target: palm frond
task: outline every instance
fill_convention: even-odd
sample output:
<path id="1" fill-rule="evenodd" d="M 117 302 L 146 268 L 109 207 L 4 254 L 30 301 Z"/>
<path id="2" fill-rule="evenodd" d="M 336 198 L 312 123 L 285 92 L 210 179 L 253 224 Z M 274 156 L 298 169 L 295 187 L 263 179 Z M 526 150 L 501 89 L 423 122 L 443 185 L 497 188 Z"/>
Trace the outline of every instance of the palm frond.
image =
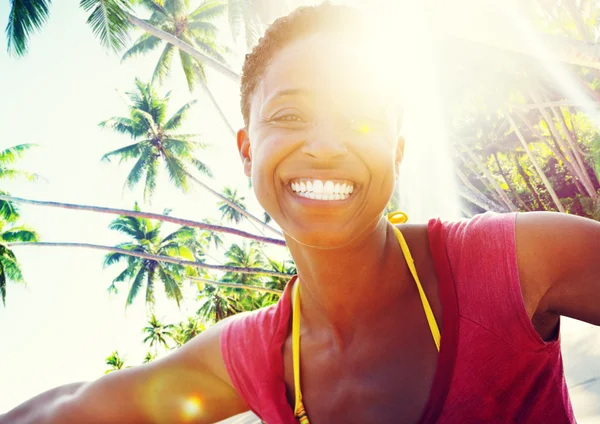
<path id="1" fill-rule="evenodd" d="M 204 175 L 211 178 L 214 176 L 212 172 L 209 167 L 205 163 L 198 159 L 194 157 L 193 156 L 190 160 L 190 161 L 197 170 Z"/>
<path id="2" fill-rule="evenodd" d="M 5 201 L 0 199 L 0 218 L 7 222 L 13 222 L 17 220 L 20 216 L 18 208 L 13 202 Z M 8 193 L 0 191 L 0 194 L 7 195 Z"/>
<path id="3" fill-rule="evenodd" d="M 39 236 L 33 229 L 23 226 L 14 227 L 0 234 L 0 239 L 6 242 L 35 242 L 39 241 Z"/>
<path id="4" fill-rule="evenodd" d="M 164 160 L 165 160 L 165 164 L 171 180 L 175 186 L 181 189 L 185 192 L 188 188 L 188 173 L 184 165 L 181 160 L 171 155 L 165 155 Z"/>
<path id="5" fill-rule="evenodd" d="M 181 124 L 183 119 L 185 119 L 186 115 L 189 110 L 196 102 L 196 100 L 192 100 L 184 105 L 164 124 L 163 128 L 165 131 L 177 129 Z"/>
<path id="6" fill-rule="evenodd" d="M 169 17 L 169 13 L 162 5 L 163 1 L 145 0 L 136 0 L 135 3 L 140 4 L 148 10 L 152 12 L 153 16 L 156 15 L 160 15 L 166 18 Z"/>
<path id="7" fill-rule="evenodd" d="M 41 178 L 39 174 L 29 172 L 15 169 L 11 169 L 5 168 L 0 167 L 0 179 L 4 179 L 11 180 L 21 177 L 28 181 L 32 182 L 37 180 Z"/>
<path id="8" fill-rule="evenodd" d="M 0 255 L 0 262 L 4 273 L 7 280 L 18 283 L 25 283 L 23 275 L 19 265 L 16 260 L 13 253 L 10 251 L 7 252 L 11 252 L 11 255 Z"/>
<path id="9" fill-rule="evenodd" d="M 159 275 L 164 285 L 165 292 L 168 298 L 174 299 L 179 307 L 180 303 L 183 298 L 183 294 L 181 290 L 181 279 L 174 276 L 177 274 L 175 274 L 168 272 L 159 264 L 158 269 Z"/>
<path id="10" fill-rule="evenodd" d="M 158 158 L 154 157 L 148 161 L 145 169 L 146 171 L 146 180 L 144 186 L 144 201 L 150 202 L 153 195 L 155 191 L 157 183 L 157 178 L 159 167 L 159 163 Z"/>
<path id="11" fill-rule="evenodd" d="M 80 0 L 80 7 L 87 12 L 91 12 L 88 18 L 87 22 L 91 27 L 93 32 L 100 40 L 104 46 L 118 52 L 124 48 L 128 40 L 128 31 L 130 27 L 127 15 L 131 12 L 131 8 L 127 0 Z"/>
<path id="12" fill-rule="evenodd" d="M 193 21 L 188 24 L 189 31 L 193 34 L 197 34 L 198 38 L 202 35 L 212 38 L 215 38 L 218 31 L 218 27 L 211 22 L 201 21 Z"/>
<path id="13" fill-rule="evenodd" d="M 138 128 L 136 126 L 132 119 L 124 117 L 113 117 L 109 119 L 101 122 L 98 125 L 103 128 L 109 128 L 117 132 L 131 136 L 133 138 L 143 135 L 146 131 L 142 131 Z"/>
<path id="14" fill-rule="evenodd" d="M 143 265 L 139 270 L 130 288 L 126 302 L 127 306 L 131 305 L 137 296 L 142 286 L 146 276 L 147 272 L 146 268 Z"/>
<path id="15" fill-rule="evenodd" d="M 188 19 L 197 21 L 200 20 L 214 20 L 214 19 L 222 16 L 227 10 L 227 6 L 224 1 L 218 0 L 210 0 L 204 2 L 189 15 Z"/>
<path id="16" fill-rule="evenodd" d="M 150 149 L 144 149 L 140 156 L 140 157 L 128 175 L 125 184 L 129 189 L 133 189 L 133 188 L 141 179 L 144 173 L 147 168 L 147 162 L 151 160 L 151 154 Z"/>
<path id="17" fill-rule="evenodd" d="M 1 262 L 0 264 L 0 297 L 4 306 L 6 306 L 6 287 L 7 281 L 6 276 Z"/>
<path id="18" fill-rule="evenodd" d="M 31 148 L 38 147 L 36 144 L 19 144 L 21 145 L 16 145 L 0 151 L 0 164 L 5 166 L 10 164 L 14 164 L 17 160 L 22 158 L 25 152 L 31 149 Z"/>
<path id="19" fill-rule="evenodd" d="M 143 147 L 147 140 L 141 141 L 115 150 L 107 153 L 103 155 L 101 160 L 104 161 L 110 162 L 112 156 L 119 156 L 119 164 L 130 159 L 140 156 Z"/>
<path id="20" fill-rule="evenodd" d="M 180 59 L 181 63 L 188 86 L 191 93 L 194 90 L 196 83 L 200 77 L 199 76 L 197 63 L 186 53 L 182 51 L 179 51 Z"/>
<path id="21" fill-rule="evenodd" d="M 162 84 L 169 74 L 173 54 L 175 49 L 173 45 L 169 43 L 167 43 L 164 48 L 162 53 L 158 61 L 152 76 L 152 80 L 153 84 L 156 80 L 160 84 Z"/>
<path id="22" fill-rule="evenodd" d="M 29 37 L 36 31 L 39 30 L 48 19 L 51 0 L 38 0 L 34 1 L 26 0 L 12 0 L 8 18 L 8 23 L 5 31 L 7 38 L 7 50 L 9 54 L 13 54 L 17 56 L 23 56 L 27 53 Z"/>
<path id="23" fill-rule="evenodd" d="M 162 43 L 161 39 L 155 36 L 148 33 L 145 33 L 135 41 L 133 46 L 128 49 L 123 55 L 121 61 L 124 61 L 132 57 L 140 55 L 145 54 L 155 49 L 158 45 Z"/>

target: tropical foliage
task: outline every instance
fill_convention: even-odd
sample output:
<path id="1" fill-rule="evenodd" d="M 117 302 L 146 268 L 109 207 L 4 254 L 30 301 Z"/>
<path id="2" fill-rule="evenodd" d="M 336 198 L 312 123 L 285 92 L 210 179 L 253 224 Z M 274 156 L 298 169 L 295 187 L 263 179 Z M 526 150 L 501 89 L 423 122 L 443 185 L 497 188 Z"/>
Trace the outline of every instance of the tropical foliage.
<path id="1" fill-rule="evenodd" d="M 125 366 L 125 359 L 120 356 L 117 350 L 115 350 L 105 359 L 105 363 L 110 367 L 105 371 L 105 374 L 123 369 Z"/>
<path id="2" fill-rule="evenodd" d="M 186 114 L 194 102 L 185 103 L 174 115 L 167 119 L 167 107 L 169 99 L 169 93 L 164 97 L 158 96 L 155 90 L 151 85 L 135 79 L 136 90 L 127 94 L 131 103 L 128 106 L 130 113 L 128 117 L 114 117 L 106 121 L 101 122 L 99 126 L 109 128 L 117 132 L 128 135 L 137 142 L 103 155 L 103 159 L 109 161 L 113 158 L 118 158 L 120 162 L 135 159 L 135 164 L 126 179 L 126 186 L 132 188 L 144 177 L 144 200 L 150 200 L 155 190 L 160 169 L 163 164 L 173 184 L 184 191 L 188 190 L 190 175 L 190 167 L 207 176 L 212 176 L 211 172 L 207 165 L 194 155 L 206 146 L 197 141 L 198 136 L 193 134 L 179 134 L 173 132 L 181 126 Z"/>
<path id="3" fill-rule="evenodd" d="M 224 54 L 228 50 L 216 42 L 217 28 L 213 21 L 225 13 L 227 6 L 221 1 L 210 0 L 202 2 L 196 9 L 190 10 L 189 1 L 180 0 L 164 1 L 148 0 L 141 2 L 151 13 L 148 23 L 157 28 L 192 46 L 196 47 L 211 57 L 221 62 L 225 62 Z M 144 32 L 123 55 L 123 60 L 161 48 L 162 52 L 152 75 L 152 82 L 162 83 L 168 74 L 171 67 L 173 55 L 177 53 L 190 91 L 193 91 L 197 82 L 206 83 L 205 67 L 202 62 L 181 50 L 177 51 L 176 47 L 154 35 Z"/>
<path id="4" fill-rule="evenodd" d="M 131 256 L 123 252 L 115 252 L 105 255 L 104 267 L 109 266 L 125 261 L 126 267 L 113 281 L 109 288 L 109 292 L 118 293 L 118 284 L 125 281 L 131 282 L 126 302 L 127 305 L 131 305 L 139 293 L 145 286 L 145 301 L 151 307 L 155 301 L 155 293 L 157 284 L 161 284 L 167 297 L 176 301 L 178 306 L 183 298 L 182 285 L 186 275 L 194 275 L 194 271 L 188 269 L 182 265 L 167 263 Z M 161 221 L 156 222 L 145 218 L 139 218 L 127 216 L 122 216 L 111 222 L 109 228 L 119 232 L 126 236 L 128 240 L 117 245 L 118 248 L 125 251 L 142 252 L 154 255 L 168 256 L 194 261 L 195 257 L 191 247 L 194 241 L 196 234 L 192 228 L 182 227 L 163 237 L 161 233 L 163 225 Z M 139 211 L 139 207 L 136 203 L 134 210 Z"/>

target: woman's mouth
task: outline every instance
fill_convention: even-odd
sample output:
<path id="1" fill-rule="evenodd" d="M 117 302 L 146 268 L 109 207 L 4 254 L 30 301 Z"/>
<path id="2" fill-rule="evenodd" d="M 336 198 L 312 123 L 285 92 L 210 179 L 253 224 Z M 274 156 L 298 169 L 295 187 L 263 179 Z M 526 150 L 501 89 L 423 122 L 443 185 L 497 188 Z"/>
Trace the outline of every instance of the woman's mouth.
<path id="1" fill-rule="evenodd" d="M 292 179 L 289 184 L 292 190 L 296 195 L 310 199 L 328 201 L 337 201 L 346 200 L 354 192 L 355 183 L 348 180 L 324 180 L 305 178 Z"/>

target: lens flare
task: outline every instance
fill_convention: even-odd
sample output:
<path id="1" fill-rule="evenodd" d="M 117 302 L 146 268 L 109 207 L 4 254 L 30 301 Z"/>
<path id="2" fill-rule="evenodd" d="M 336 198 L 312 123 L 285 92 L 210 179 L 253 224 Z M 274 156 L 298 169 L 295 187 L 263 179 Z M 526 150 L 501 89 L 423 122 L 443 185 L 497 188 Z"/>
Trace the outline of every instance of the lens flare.
<path id="1" fill-rule="evenodd" d="M 193 395 L 183 400 L 183 404 L 182 402 L 181 419 L 185 422 L 191 422 L 195 418 L 201 413 L 201 402 L 199 397 Z"/>

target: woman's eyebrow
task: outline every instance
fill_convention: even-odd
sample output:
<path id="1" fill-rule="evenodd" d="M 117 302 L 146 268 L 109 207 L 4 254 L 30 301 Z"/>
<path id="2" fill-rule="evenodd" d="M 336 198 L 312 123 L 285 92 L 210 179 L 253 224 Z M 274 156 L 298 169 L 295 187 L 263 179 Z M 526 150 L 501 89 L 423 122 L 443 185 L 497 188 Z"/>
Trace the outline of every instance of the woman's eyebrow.
<path id="1" fill-rule="evenodd" d="M 292 88 L 290 89 L 283 89 L 276 92 L 268 99 L 266 103 L 269 103 L 273 101 L 282 97 L 295 96 L 303 95 L 304 96 L 312 97 L 315 94 L 311 90 L 296 88 Z"/>

